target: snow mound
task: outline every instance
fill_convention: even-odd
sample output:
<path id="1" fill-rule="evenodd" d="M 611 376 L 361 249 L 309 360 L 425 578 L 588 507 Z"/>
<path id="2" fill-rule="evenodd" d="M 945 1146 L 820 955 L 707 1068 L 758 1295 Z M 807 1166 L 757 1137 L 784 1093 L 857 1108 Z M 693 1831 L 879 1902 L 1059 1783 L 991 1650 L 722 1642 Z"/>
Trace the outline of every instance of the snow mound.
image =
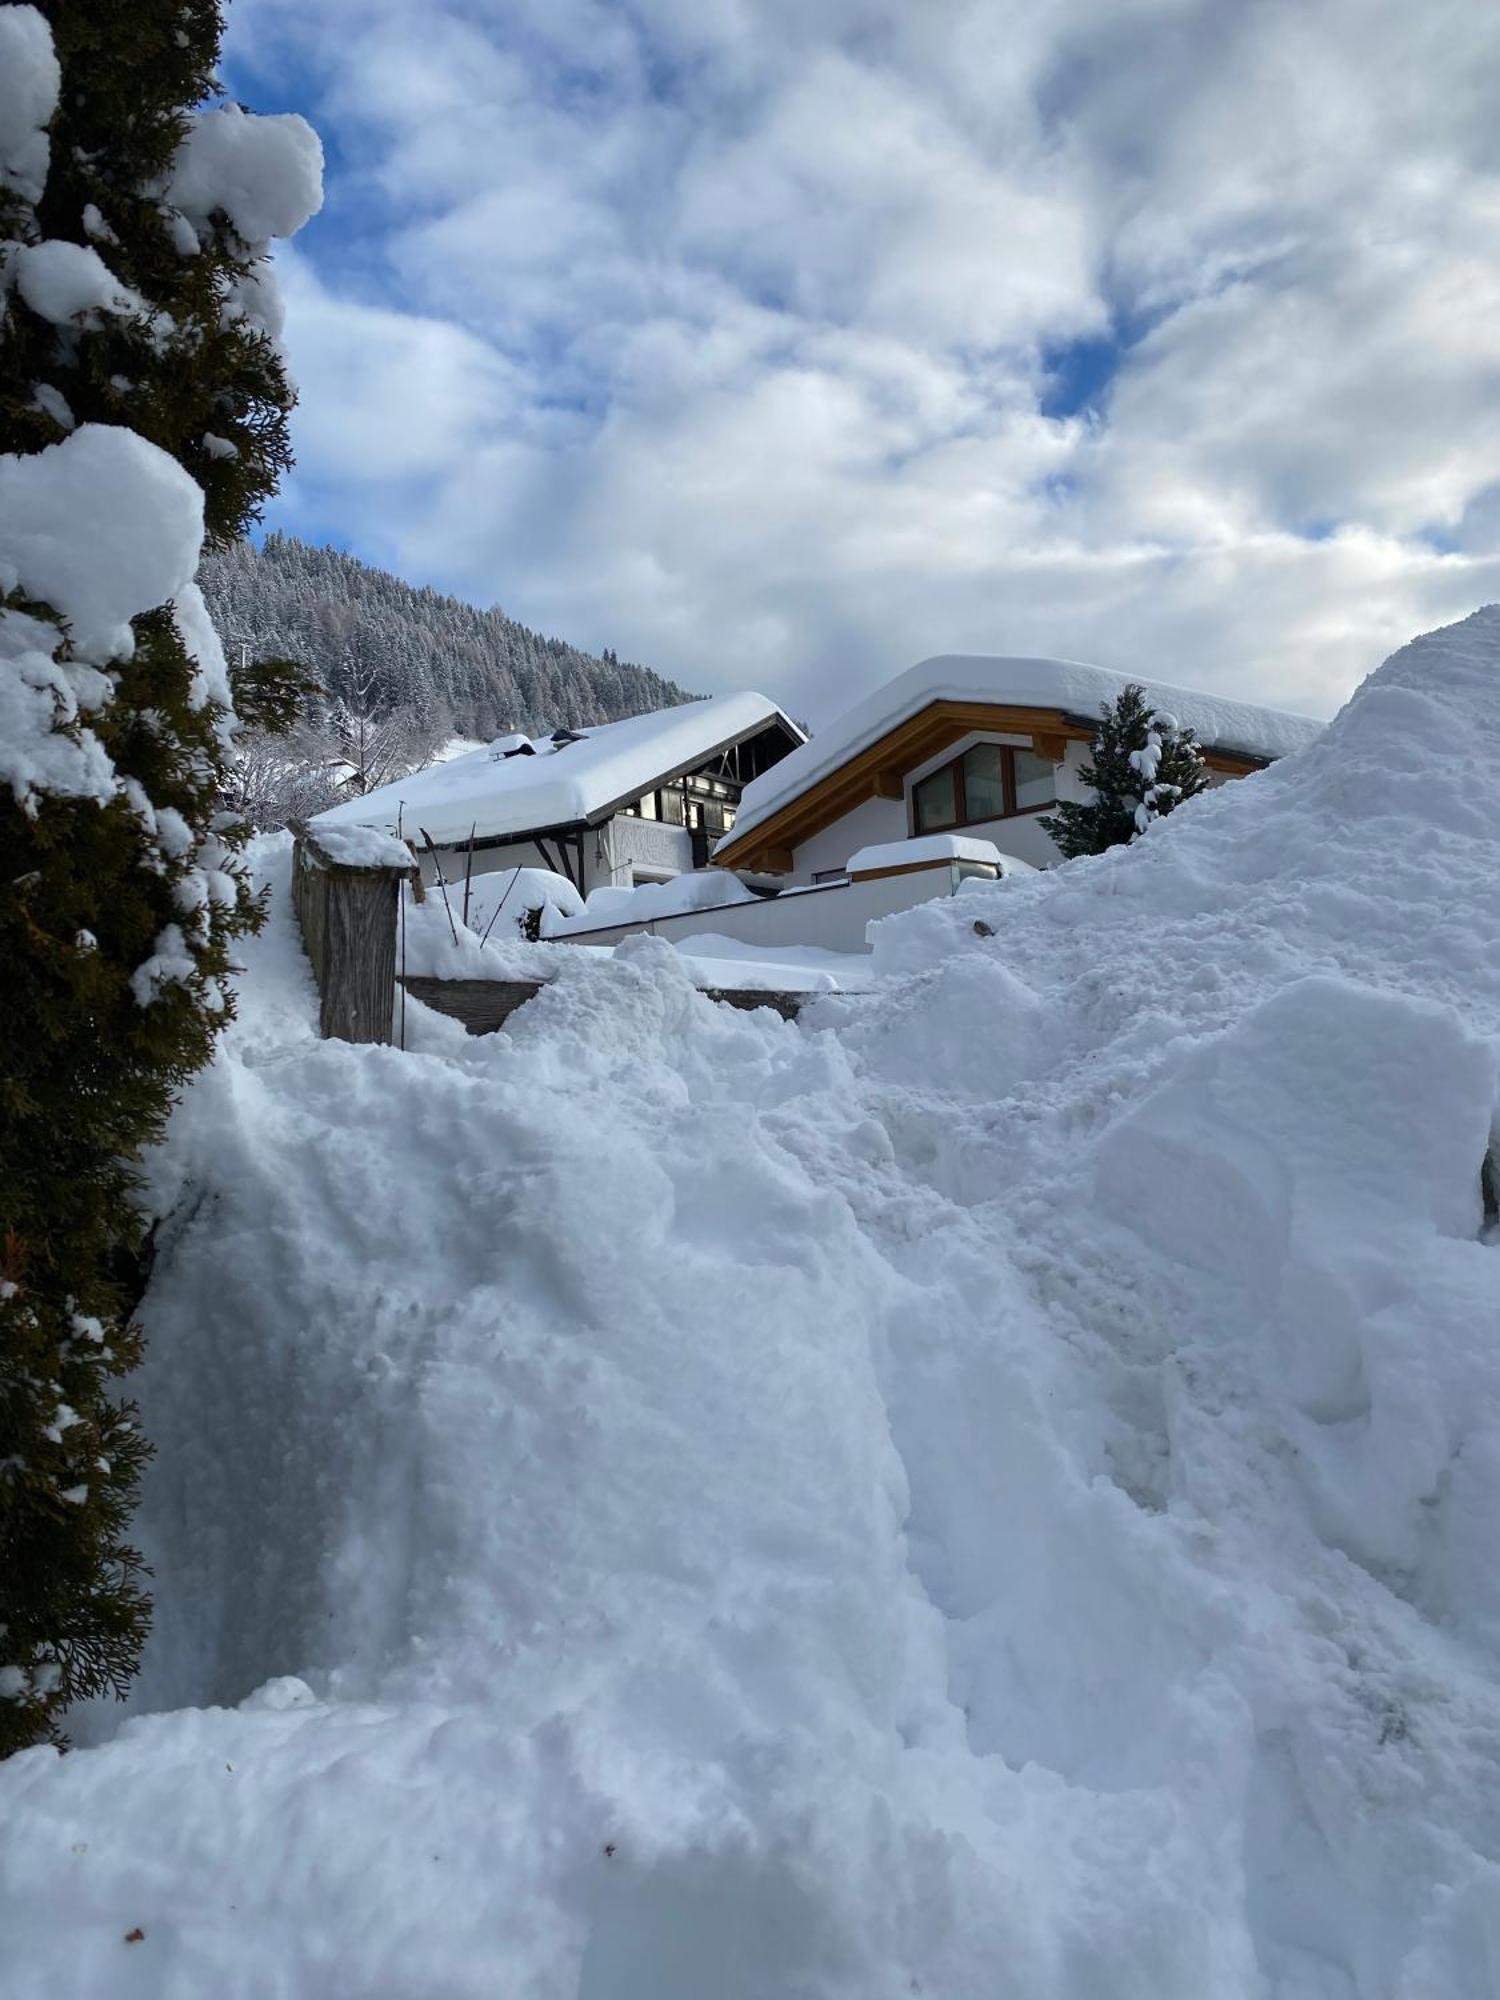
<path id="1" fill-rule="evenodd" d="M 221 1059 L 189 1092 L 153 1170 L 162 1226 L 139 1399 L 158 1451 L 140 1527 L 157 1576 L 158 1623 L 132 1718 L 92 1717 L 97 1748 L 28 1752 L 0 1768 L 0 1917 L 15 1996 L 521 1995 L 547 2000 L 979 2000 L 1481 2000 L 1500 1969 L 1500 1594 L 1491 1553 L 1500 1487 L 1500 1237 L 1482 1197 L 1500 1053 L 1500 609 L 1397 653 L 1307 751 L 1185 806 L 1127 850 L 920 906 L 877 927 L 874 990 L 818 998 L 796 1024 L 711 1006 L 657 939 L 613 959 L 574 948 L 505 1034 L 475 1039 L 412 1005 L 413 1052 L 323 1043 L 284 903 L 285 843 L 259 850 L 277 897 Z"/>

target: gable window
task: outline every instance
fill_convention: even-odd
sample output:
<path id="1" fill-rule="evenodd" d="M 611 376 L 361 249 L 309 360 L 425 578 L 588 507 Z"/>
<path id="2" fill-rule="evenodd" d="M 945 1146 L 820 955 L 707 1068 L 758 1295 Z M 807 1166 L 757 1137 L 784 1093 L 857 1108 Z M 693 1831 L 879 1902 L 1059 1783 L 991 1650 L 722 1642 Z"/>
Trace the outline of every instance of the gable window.
<path id="1" fill-rule="evenodd" d="M 1055 803 L 1055 770 L 1052 761 L 1028 749 L 981 742 L 926 777 L 914 787 L 911 795 L 914 830 L 918 835 L 1046 809 Z"/>

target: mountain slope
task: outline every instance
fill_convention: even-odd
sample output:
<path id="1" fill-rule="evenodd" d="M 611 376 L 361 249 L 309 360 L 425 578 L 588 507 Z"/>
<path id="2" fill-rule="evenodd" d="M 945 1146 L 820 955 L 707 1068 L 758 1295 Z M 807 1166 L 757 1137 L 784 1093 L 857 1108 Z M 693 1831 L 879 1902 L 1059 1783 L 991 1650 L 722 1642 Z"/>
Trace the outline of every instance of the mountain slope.
<path id="1" fill-rule="evenodd" d="M 259 551 L 246 542 L 205 560 L 199 577 L 206 599 L 231 660 L 246 646 L 252 656 L 294 657 L 309 666 L 331 695 L 377 713 L 410 704 L 427 714 L 440 710 L 458 734 L 483 739 L 508 730 L 598 724 L 688 700 L 686 692 L 649 669 L 585 653 L 563 641 L 538 635 L 496 609 L 484 610 L 426 588 L 416 588 L 347 554 L 272 533 Z"/>

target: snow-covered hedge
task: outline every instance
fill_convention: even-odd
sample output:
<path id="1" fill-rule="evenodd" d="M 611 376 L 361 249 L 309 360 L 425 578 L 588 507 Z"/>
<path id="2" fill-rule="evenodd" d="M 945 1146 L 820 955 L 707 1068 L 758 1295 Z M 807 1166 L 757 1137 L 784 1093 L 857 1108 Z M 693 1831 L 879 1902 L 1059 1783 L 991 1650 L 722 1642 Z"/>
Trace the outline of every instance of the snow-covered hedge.
<path id="1" fill-rule="evenodd" d="M 139 1557 L 127 1538 L 132 1493 L 147 1446 L 117 1388 L 140 1352 L 131 1312 L 144 1219 L 134 1202 L 138 1153 L 159 1134 L 177 1088 L 207 1059 L 230 1006 L 230 947 L 258 918 L 235 864 L 238 834 L 220 810 L 219 784 L 233 724 L 223 653 L 193 580 L 204 544 L 240 535 L 285 468 L 291 390 L 273 343 L 241 307 L 246 292 L 268 299 L 267 237 L 298 227 L 319 201 L 317 140 L 302 122 L 196 109 L 211 95 L 221 16 L 210 0 L 133 0 L 129 6 L 0 7 L 0 905 L 0 1753 L 52 1733 L 70 1702 L 128 1681 L 145 1623 Z M 226 129 L 237 134 L 234 174 L 217 173 Z"/>

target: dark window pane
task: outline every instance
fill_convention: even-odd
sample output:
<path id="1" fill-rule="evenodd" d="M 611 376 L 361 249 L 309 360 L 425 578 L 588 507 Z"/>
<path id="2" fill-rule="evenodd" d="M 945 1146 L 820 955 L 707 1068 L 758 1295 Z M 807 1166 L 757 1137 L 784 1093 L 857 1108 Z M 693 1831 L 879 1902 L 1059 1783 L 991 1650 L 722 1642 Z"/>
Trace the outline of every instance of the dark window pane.
<path id="1" fill-rule="evenodd" d="M 994 744 L 980 744 L 970 749 L 963 758 L 967 821 L 974 822 L 1003 816 L 1006 811 L 1003 784 L 1003 749 Z"/>
<path id="2" fill-rule="evenodd" d="M 950 765 L 929 777 L 914 788 L 913 801 L 916 828 L 919 833 L 953 825 L 957 819 L 955 773 L 954 767 Z"/>
<path id="3" fill-rule="evenodd" d="M 1017 799 L 1018 808 L 1045 806 L 1055 802 L 1055 769 L 1051 760 L 1037 755 L 1031 751 L 1018 749 L 1014 752 Z"/>

